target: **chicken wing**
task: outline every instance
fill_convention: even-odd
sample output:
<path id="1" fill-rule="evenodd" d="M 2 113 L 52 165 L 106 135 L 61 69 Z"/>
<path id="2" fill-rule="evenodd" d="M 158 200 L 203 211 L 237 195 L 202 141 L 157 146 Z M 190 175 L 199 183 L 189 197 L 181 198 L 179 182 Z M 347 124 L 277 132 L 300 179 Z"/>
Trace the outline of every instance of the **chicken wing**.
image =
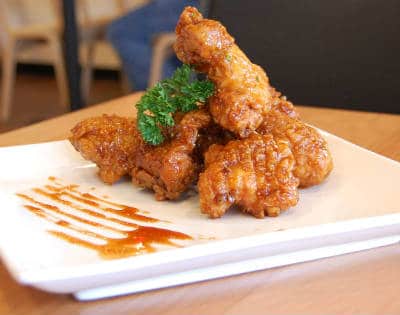
<path id="1" fill-rule="evenodd" d="M 99 168 L 99 176 L 105 182 L 111 184 L 127 174 L 131 174 L 133 183 L 154 190 L 156 200 L 176 199 L 196 180 L 203 164 L 202 153 L 213 143 L 220 141 L 219 133 L 213 137 L 207 134 L 204 129 L 211 126 L 212 120 L 207 111 L 199 110 L 187 113 L 176 118 L 177 125 L 166 132 L 167 140 L 161 146 L 153 146 L 145 143 L 136 128 L 136 121 L 132 119 L 105 115 L 84 120 L 76 125 L 72 130 L 72 135 L 69 139 L 77 151 L 81 153 L 83 157 L 96 163 Z"/>
<path id="2" fill-rule="evenodd" d="M 209 109 L 215 121 L 223 127 L 242 137 L 246 137 L 262 123 L 263 117 L 270 109 L 272 105 L 272 96 L 268 78 L 262 68 L 252 63 L 234 42 L 233 38 L 219 22 L 203 18 L 201 14 L 194 7 L 186 7 L 178 22 L 176 29 L 177 39 L 175 45 L 175 51 L 177 56 L 182 62 L 195 66 L 198 71 L 206 73 L 216 86 L 216 92 L 209 102 Z"/>
<path id="3" fill-rule="evenodd" d="M 274 139 L 272 135 L 260 135 L 255 133 L 244 139 L 231 141 L 226 145 L 212 145 L 205 156 L 206 170 L 200 174 L 198 184 L 201 211 L 213 218 L 221 217 L 234 203 L 244 210 L 258 218 L 262 218 L 266 215 L 271 216 L 278 216 L 281 211 L 297 204 L 298 200 L 298 179 L 294 177 L 292 173 L 295 162 L 287 142 L 279 139 Z"/>
<path id="4" fill-rule="evenodd" d="M 275 137 L 288 140 L 296 162 L 294 170 L 294 174 L 300 181 L 300 187 L 307 187 L 319 184 L 328 176 L 333 167 L 332 158 L 326 142 L 320 134 L 313 128 L 307 125 L 298 119 L 290 117 L 287 113 L 278 107 L 270 111 L 266 116 L 262 124 L 257 130 L 260 134 L 271 134 Z"/>
<path id="5" fill-rule="evenodd" d="M 112 184 L 131 171 L 133 164 L 132 157 L 137 149 L 144 144 L 136 128 L 136 120 L 115 116 L 104 115 L 99 117 L 88 118 L 80 122 L 71 130 L 72 134 L 69 139 L 76 150 L 81 153 L 85 159 L 93 161 L 99 167 L 99 176 L 105 183 Z"/>
<path id="6" fill-rule="evenodd" d="M 176 199 L 196 181 L 202 165 L 200 157 L 196 153 L 196 147 L 200 132 L 204 129 L 210 126 L 212 121 L 210 115 L 205 111 L 199 110 L 186 113 L 178 124 L 171 131 L 171 138 L 166 143 L 159 146 L 145 146 L 136 153 L 134 159 L 134 166 L 131 173 L 133 182 L 141 186 L 154 190 L 156 200 Z"/>

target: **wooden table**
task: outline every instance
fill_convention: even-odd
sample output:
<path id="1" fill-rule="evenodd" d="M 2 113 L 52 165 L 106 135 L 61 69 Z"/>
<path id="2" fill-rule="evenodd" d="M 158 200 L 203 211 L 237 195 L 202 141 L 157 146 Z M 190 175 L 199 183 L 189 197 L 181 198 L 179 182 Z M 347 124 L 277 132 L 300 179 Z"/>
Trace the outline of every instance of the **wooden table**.
<path id="1" fill-rule="evenodd" d="M 17 284 L 0 263 L 0 314 L 93 314 L 97 315 L 140 314 L 290 314 L 298 313 L 305 314 L 400 314 L 400 244 L 367 251 L 331 258 L 216 280 L 122 297 L 84 303 L 75 301 L 71 296 L 50 294 Z M 392 115 L 306 107 L 298 107 L 304 120 L 355 143 L 391 158 L 400 161 L 400 116 Z M 43 142 L 52 140 L 65 139 L 71 127 L 83 118 L 104 113 L 116 113 L 122 115 L 134 114 L 134 105 L 140 95 L 135 94 L 129 96 L 0 135 L 0 146 Z"/>

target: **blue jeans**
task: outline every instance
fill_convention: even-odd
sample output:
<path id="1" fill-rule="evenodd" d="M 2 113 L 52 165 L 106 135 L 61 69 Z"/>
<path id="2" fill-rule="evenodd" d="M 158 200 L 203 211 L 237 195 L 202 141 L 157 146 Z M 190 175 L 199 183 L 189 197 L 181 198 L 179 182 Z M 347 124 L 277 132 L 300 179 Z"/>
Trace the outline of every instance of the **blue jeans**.
<path id="1" fill-rule="evenodd" d="M 199 6 L 199 1 L 191 0 L 155 0 L 139 9 L 135 10 L 120 18 L 112 22 L 107 29 L 107 37 L 119 55 L 128 78 L 132 86 L 136 90 L 145 90 L 148 82 L 152 52 L 151 42 L 154 35 L 163 32 L 170 32 L 174 31 L 179 16 L 185 6 Z M 169 77 L 180 64 L 180 63 L 174 55 L 165 62 L 163 70 L 163 77 Z"/>

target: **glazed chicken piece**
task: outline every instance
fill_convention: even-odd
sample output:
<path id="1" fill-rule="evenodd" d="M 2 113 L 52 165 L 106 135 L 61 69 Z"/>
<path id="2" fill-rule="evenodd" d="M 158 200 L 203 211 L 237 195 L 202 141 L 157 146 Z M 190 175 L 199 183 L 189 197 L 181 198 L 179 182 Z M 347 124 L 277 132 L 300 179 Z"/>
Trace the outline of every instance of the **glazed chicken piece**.
<path id="1" fill-rule="evenodd" d="M 271 134 L 276 138 L 286 139 L 290 143 L 290 148 L 293 153 L 296 163 L 294 170 L 294 174 L 300 181 L 300 187 L 307 187 L 319 184 L 329 175 L 333 167 L 332 158 L 326 142 L 320 134 L 313 128 L 307 125 L 298 119 L 290 117 L 286 112 L 279 107 L 270 111 L 266 116 L 262 124 L 257 130 L 260 134 Z"/>
<path id="2" fill-rule="evenodd" d="M 176 126 L 166 131 L 167 140 L 161 146 L 153 146 L 145 143 L 137 129 L 135 120 L 116 116 L 105 115 L 87 119 L 77 124 L 72 130 L 72 135 L 69 139 L 77 151 L 81 153 L 84 158 L 92 161 L 99 167 L 99 176 L 105 183 L 112 184 L 125 175 L 130 174 L 134 183 L 154 191 L 156 200 L 176 199 L 194 183 L 203 165 L 202 152 L 206 150 L 208 146 L 220 140 L 209 135 L 205 136 L 205 129 L 212 124 L 212 119 L 204 109 L 187 113 L 178 117 Z M 202 148 L 198 147 L 200 142 Z"/>
<path id="3" fill-rule="evenodd" d="M 143 146 L 136 154 L 134 158 L 134 166 L 131 172 L 133 182 L 140 186 L 152 189 L 155 193 L 156 200 L 176 199 L 194 183 L 197 179 L 202 166 L 201 157 L 196 154 L 196 147 L 200 132 L 211 125 L 212 121 L 211 116 L 205 111 L 199 110 L 186 113 L 178 124 L 172 129 L 170 139 L 160 146 Z"/>
<path id="4" fill-rule="evenodd" d="M 264 115 L 272 108 L 272 96 L 268 78 L 262 68 L 252 63 L 234 42 L 233 38 L 227 32 L 224 26 L 217 21 L 206 19 L 193 7 L 186 7 L 178 22 L 176 29 L 177 39 L 174 47 L 177 57 L 184 63 L 192 65 L 199 71 L 207 74 L 209 79 L 216 84 L 216 92 L 209 100 L 209 109 L 215 121 L 223 127 L 242 137 L 246 137 L 262 123 Z"/>
<path id="5" fill-rule="evenodd" d="M 298 203 L 298 179 L 293 176 L 293 172 L 295 161 L 287 142 L 279 139 L 274 139 L 272 135 L 260 135 L 255 133 L 244 139 L 231 141 L 226 145 L 212 145 L 206 154 L 205 158 L 206 168 L 204 172 L 200 174 L 198 184 L 201 211 L 213 218 L 221 217 L 232 205 L 238 205 L 242 210 L 251 214 L 258 218 L 266 216 L 277 216 L 282 211 Z"/>
<path id="6" fill-rule="evenodd" d="M 78 152 L 80 152 L 85 159 L 93 161 L 99 167 L 99 176 L 105 183 L 112 184 L 131 171 L 133 164 L 131 158 L 134 154 L 136 149 L 144 144 L 136 128 L 136 120 L 115 116 L 104 115 L 99 117 L 88 118 L 80 122 L 71 130 L 72 134 L 69 139 L 71 143 Z"/>

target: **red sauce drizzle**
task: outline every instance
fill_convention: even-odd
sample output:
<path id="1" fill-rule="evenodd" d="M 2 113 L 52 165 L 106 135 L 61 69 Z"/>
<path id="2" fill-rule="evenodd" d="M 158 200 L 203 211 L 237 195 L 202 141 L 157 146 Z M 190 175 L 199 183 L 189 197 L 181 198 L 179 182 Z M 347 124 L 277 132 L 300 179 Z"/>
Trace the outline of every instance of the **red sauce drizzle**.
<path id="1" fill-rule="evenodd" d="M 16 195 L 30 204 L 24 204 L 24 208 L 35 215 L 67 230 L 76 232 L 99 241 L 103 244 L 97 244 L 60 231 L 51 230 L 47 232 L 70 243 L 97 251 L 100 256 L 107 259 L 121 258 L 156 251 L 155 244 L 179 247 L 173 240 L 188 240 L 193 238 L 183 233 L 153 226 L 146 226 L 124 220 L 125 219 L 151 223 L 160 221 L 159 220 L 139 213 L 139 209 L 107 200 L 88 193 L 80 192 L 77 185 L 60 185 L 55 177 L 48 177 L 55 184 L 31 189 L 33 192 L 49 200 L 50 203 L 40 201 L 28 194 L 20 193 Z M 90 227 L 119 234 L 119 237 L 111 237 L 92 231 Z M 65 211 L 58 206 L 64 206 Z M 98 219 L 98 221 L 91 220 L 94 218 Z M 82 213 L 87 217 L 81 217 Z M 122 227 L 115 227 L 116 224 Z"/>

